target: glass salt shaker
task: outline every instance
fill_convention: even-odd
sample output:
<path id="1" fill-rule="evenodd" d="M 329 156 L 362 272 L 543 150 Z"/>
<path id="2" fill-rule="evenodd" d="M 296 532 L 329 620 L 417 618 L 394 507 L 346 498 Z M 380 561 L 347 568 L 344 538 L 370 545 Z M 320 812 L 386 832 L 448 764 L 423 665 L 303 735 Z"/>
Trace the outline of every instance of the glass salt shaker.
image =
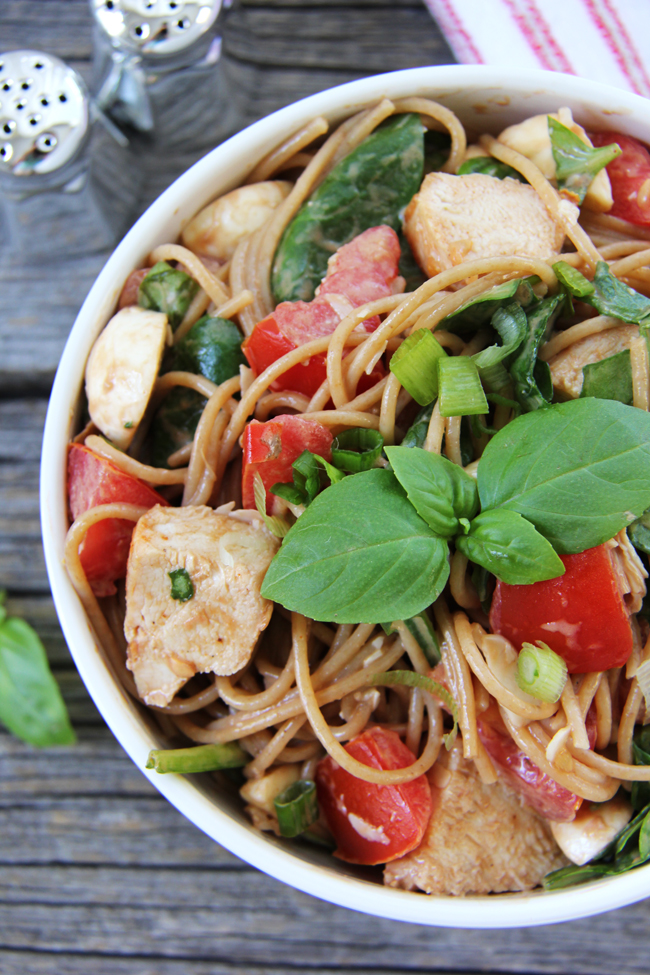
<path id="1" fill-rule="evenodd" d="M 22 259 L 28 261 L 53 260 L 107 249 L 115 245 L 127 228 L 137 202 L 137 187 L 128 153 L 128 142 L 118 130 L 95 112 L 81 76 L 57 57 L 33 50 L 21 50 L 0 54 L 0 196 L 3 204 L 5 228 L 3 238 Z"/>
<path id="2" fill-rule="evenodd" d="M 95 21 L 94 42 L 95 91 L 98 105 L 114 121 L 135 136 L 135 144 L 146 169 L 164 166 L 167 183 L 198 158 L 236 130 L 236 113 L 221 59 L 221 40 L 216 26 L 223 0 L 89 0 Z"/>

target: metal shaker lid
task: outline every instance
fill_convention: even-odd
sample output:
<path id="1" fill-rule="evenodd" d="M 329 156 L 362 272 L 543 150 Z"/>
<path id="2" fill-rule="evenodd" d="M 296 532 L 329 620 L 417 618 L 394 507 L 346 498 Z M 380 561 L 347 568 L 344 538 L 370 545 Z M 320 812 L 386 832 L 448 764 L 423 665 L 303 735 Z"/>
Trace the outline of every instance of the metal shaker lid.
<path id="1" fill-rule="evenodd" d="M 223 0 L 90 0 L 93 13 L 99 25 L 111 39 L 115 47 L 144 55 L 166 56 L 175 54 L 191 45 L 210 29 L 218 16 Z"/>
<path id="2" fill-rule="evenodd" d="M 60 168 L 74 156 L 88 129 L 89 122 L 88 101 L 83 82 L 77 73 L 56 57 L 31 50 L 23 50 L 0 54 L 0 171 L 20 176 L 49 173 Z"/>

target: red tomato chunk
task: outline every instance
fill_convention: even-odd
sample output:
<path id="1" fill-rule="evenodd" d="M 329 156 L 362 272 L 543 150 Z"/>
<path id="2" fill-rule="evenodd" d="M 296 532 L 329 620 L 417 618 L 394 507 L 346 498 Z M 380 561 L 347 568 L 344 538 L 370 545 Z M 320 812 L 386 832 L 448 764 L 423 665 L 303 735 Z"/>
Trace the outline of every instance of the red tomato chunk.
<path id="1" fill-rule="evenodd" d="M 497 765 L 505 781 L 523 797 L 525 803 L 547 819 L 558 822 L 568 822 L 573 820 L 583 801 L 580 797 L 559 784 L 543 771 L 520 749 L 507 732 L 496 707 L 492 706 L 488 711 L 478 717 L 478 730 L 480 739 L 493 762 Z M 590 710 L 587 717 L 587 731 L 591 746 L 595 743 L 596 732 L 594 713 Z"/>
<path id="2" fill-rule="evenodd" d="M 71 516 L 73 520 L 91 508 L 99 505 L 119 502 L 149 507 L 169 504 L 157 492 L 143 482 L 122 471 L 109 461 L 99 456 L 83 445 L 71 444 L 68 457 L 68 497 Z M 89 528 L 80 548 L 80 560 L 85 573 L 95 595 L 99 597 L 113 595 L 116 591 L 115 580 L 125 577 L 131 538 L 135 523 L 124 519 L 105 519 Z"/>
<path id="3" fill-rule="evenodd" d="M 629 617 L 607 546 L 602 545 L 579 554 L 560 556 L 566 570 L 564 576 L 528 585 L 507 585 L 498 579 L 490 612 L 490 630 L 506 637 L 519 649 L 523 642 L 543 641 L 566 661 L 570 674 L 605 670 L 624 665 L 633 650 L 633 635 Z"/>
<path id="4" fill-rule="evenodd" d="M 247 425 L 243 437 L 242 499 L 244 508 L 255 508 L 254 487 L 255 474 L 259 472 L 266 490 L 267 513 L 272 512 L 274 497 L 268 490 L 276 483 L 291 483 L 293 479 L 292 464 L 305 449 L 322 456 L 327 461 L 331 461 L 331 446 L 333 437 L 329 429 L 316 421 L 310 420 L 297 415 L 281 415 L 265 422 L 254 420 Z"/>
<path id="5" fill-rule="evenodd" d="M 617 132 L 590 133 L 590 137 L 596 148 L 617 142 L 623 153 L 606 167 L 610 181 L 614 203 L 608 214 L 644 227 L 650 224 L 650 183 L 644 187 L 650 176 L 650 152 L 644 145 L 634 138 Z"/>
<path id="6" fill-rule="evenodd" d="M 282 302 L 272 314 L 257 324 L 242 346 L 251 367 L 258 375 L 284 355 L 315 339 L 331 335 L 346 314 L 365 303 L 403 290 L 403 279 L 397 277 L 400 248 L 396 233 L 388 226 L 379 226 L 366 231 L 339 249 L 330 260 L 326 277 L 316 291 L 316 296 L 312 302 Z M 271 384 L 274 390 L 291 389 L 311 397 L 326 378 L 326 356 L 319 354 L 288 370 Z M 379 316 L 373 316 L 364 323 L 366 331 L 372 331 L 379 325 Z M 382 378 L 385 372 L 378 368 L 370 386 Z M 360 392 L 369 387 L 365 377 L 359 388 Z"/>
<path id="7" fill-rule="evenodd" d="M 398 786 L 381 786 L 358 779 L 343 769 L 329 755 L 318 764 L 316 778 L 318 801 L 337 844 L 336 856 L 349 862 L 370 865 L 385 863 L 408 853 L 420 844 L 431 815 L 432 805 L 431 789 L 425 775 Z M 345 746 L 347 752 L 364 765 L 375 769 L 392 770 L 413 764 L 415 757 L 395 732 L 377 726 L 365 731 Z"/>

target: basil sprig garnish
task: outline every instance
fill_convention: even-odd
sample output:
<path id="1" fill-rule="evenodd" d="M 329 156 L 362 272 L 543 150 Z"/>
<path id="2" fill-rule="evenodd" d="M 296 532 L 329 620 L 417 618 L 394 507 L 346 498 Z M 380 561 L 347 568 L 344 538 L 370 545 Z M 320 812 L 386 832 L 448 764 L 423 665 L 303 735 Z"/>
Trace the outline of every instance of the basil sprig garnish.
<path id="1" fill-rule="evenodd" d="M 477 516 L 477 487 L 467 473 L 446 459 L 415 447 L 386 447 L 392 469 L 374 469 L 349 476 L 319 495 L 290 530 L 269 568 L 261 594 L 316 620 L 356 623 L 413 618 L 438 597 L 448 579 L 448 540 L 454 538 L 456 546 L 474 562 L 510 584 L 526 584 L 557 577 L 565 570 L 556 553 L 580 552 L 606 541 L 650 508 L 650 414 L 610 400 L 583 399 L 546 407 L 519 417 L 494 436 L 478 466 L 478 494 L 483 512 Z"/>

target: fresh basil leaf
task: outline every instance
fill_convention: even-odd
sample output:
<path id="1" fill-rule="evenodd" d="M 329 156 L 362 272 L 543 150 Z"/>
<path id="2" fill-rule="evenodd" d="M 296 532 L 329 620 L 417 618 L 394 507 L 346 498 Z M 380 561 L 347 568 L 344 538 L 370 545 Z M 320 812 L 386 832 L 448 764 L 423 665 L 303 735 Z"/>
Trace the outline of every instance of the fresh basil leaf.
<path id="1" fill-rule="evenodd" d="M 458 531 L 458 518 L 472 518 L 478 509 L 478 493 L 475 481 L 458 466 L 444 457 L 421 449 L 396 446 L 386 448 L 386 453 L 396 477 L 406 492 L 409 500 L 419 514 L 433 530 L 444 537 L 450 537 Z"/>
<path id="2" fill-rule="evenodd" d="M 579 204 L 583 202 L 590 184 L 599 171 L 622 153 L 620 147 L 615 144 L 598 148 L 589 147 L 571 130 L 552 117 L 548 115 L 548 126 L 553 156 L 556 167 L 556 179 L 558 188 Z"/>
<path id="3" fill-rule="evenodd" d="M 533 286 L 539 282 L 539 278 L 533 276 L 523 279 L 515 279 L 493 287 L 477 297 L 471 300 L 449 315 L 440 323 L 439 328 L 461 335 L 475 332 L 478 327 L 489 322 L 496 310 L 511 303 L 515 298 L 524 308 L 538 300 L 533 290 Z"/>
<path id="4" fill-rule="evenodd" d="M 401 443 L 401 446 L 410 448 L 417 447 L 423 447 L 426 438 L 431 417 L 436 402 L 432 402 L 420 410 L 408 430 Z"/>
<path id="5" fill-rule="evenodd" d="M 431 129 L 424 132 L 424 170 L 425 174 L 434 171 L 439 171 L 447 161 L 451 150 L 451 139 L 448 132 L 441 132 Z"/>
<path id="6" fill-rule="evenodd" d="M 262 595 L 315 620 L 353 623 L 403 619 L 417 615 L 434 601 L 443 589 L 448 577 L 447 543 L 431 530 L 416 512 L 393 473 L 385 469 L 375 469 L 347 477 L 319 495 L 291 529 L 268 569 L 262 588 Z"/>
<path id="7" fill-rule="evenodd" d="M 594 279 L 594 292 L 584 299 L 589 303 L 601 314 L 617 318 L 627 323 L 636 324 L 641 324 L 650 318 L 650 300 L 625 284 L 612 274 L 606 262 L 598 262 Z"/>
<path id="8" fill-rule="evenodd" d="M 472 521 L 468 535 L 458 535 L 455 542 L 457 548 L 472 562 L 482 566 L 504 582 L 511 585 L 529 584 L 557 577 L 565 573 L 564 566 L 549 542 L 535 530 L 532 524 L 516 512 L 505 509 L 483 511 Z"/>
<path id="9" fill-rule="evenodd" d="M 650 414 L 614 401 L 586 398 L 553 405 L 517 418 L 495 435 L 486 448 L 478 467 L 478 486 L 482 510 L 505 507 L 523 514 L 562 554 L 580 552 L 606 541 L 650 507 Z"/>
<path id="10" fill-rule="evenodd" d="M 309 301 L 313 298 L 315 289 L 326 273 L 328 260 L 336 250 L 367 229 L 383 224 L 390 226 L 398 233 L 401 229 L 401 213 L 418 190 L 422 179 L 424 160 L 424 130 L 418 114 L 398 114 L 381 125 L 358 146 L 338 163 L 311 195 L 285 230 L 275 256 L 272 275 L 272 289 L 276 302 L 304 300 Z"/>
<path id="11" fill-rule="evenodd" d="M 504 361 L 521 345 L 528 333 L 528 326 L 526 314 L 518 302 L 513 302 L 498 310 L 492 315 L 491 324 L 502 340 L 502 345 L 493 345 L 476 354 L 472 357 L 478 368 L 483 383 L 487 385 L 490 390 L 497 392 L 509 384 L 510 379 L 503 365 Z"/>
<path id="12" fill-rule="evenodd" d="M 185 337 L 174 345 L 165 363 L 165 371 L 185 371 L 203 375 L 217 385 L 238 374 L 240 365 L 248 364 L 241 350 L 243 336 L 237 326 L 231 321 L 217 317 L 202 316 L 192 327 Z"/>
<path id="13" fill-rule="evenodd" d="M 43 645 L 33 628 L 22 619 L 11 617 L 5 619 L 0 625 L 0 721 L 16 736 L 27 743 L 41 747 L 72 744 L 76 741 L 58 685 L 50 671 Z"/>
<path id="14" fill-rule="evenodd" d="M 631 357 L 629 349 L 624 350 L 598 362 L 590 363 L 583 367 L 583 384 L 580 396 L 615 400 L 631 406 L 633 402 L 633 390 L 631 364 Z"/>
<path id="15" fill-rule="evenodd" d="M 155 264 L 139 285 L 138 296 L 138 303 L 141 307 L 161 312 L 167 314 L 169 324 L 173 331 L 179 326 L 191 302 L 198 290 L 198 284 L 188 275 L 182 271 L 171 267 L 168 263 L 162 261 Z"/>
<path id="16" fill-rule="evenodd" d="M 539 348 L 560 308 L 561 296 L 555 295 L 541 301 L 527 312 L 527 333 L 515 359 L 510 365 L 509 370 L 517 400 L 526 411 L 531 411 L 547 405 L 551 401 L 553 392 L 549 365 L 537 358 Z"/>
<path id="17" fill-rule="evenodd" d="M 527 180 L 516 170 L 512 167 L 490 156 L 477 156 L 466 160 L 462 163 L 457 172 L 459 176 L 476 173 L 487 175 L 495 178 L 502 179 L 509 177 L 527 184 Z"/>

